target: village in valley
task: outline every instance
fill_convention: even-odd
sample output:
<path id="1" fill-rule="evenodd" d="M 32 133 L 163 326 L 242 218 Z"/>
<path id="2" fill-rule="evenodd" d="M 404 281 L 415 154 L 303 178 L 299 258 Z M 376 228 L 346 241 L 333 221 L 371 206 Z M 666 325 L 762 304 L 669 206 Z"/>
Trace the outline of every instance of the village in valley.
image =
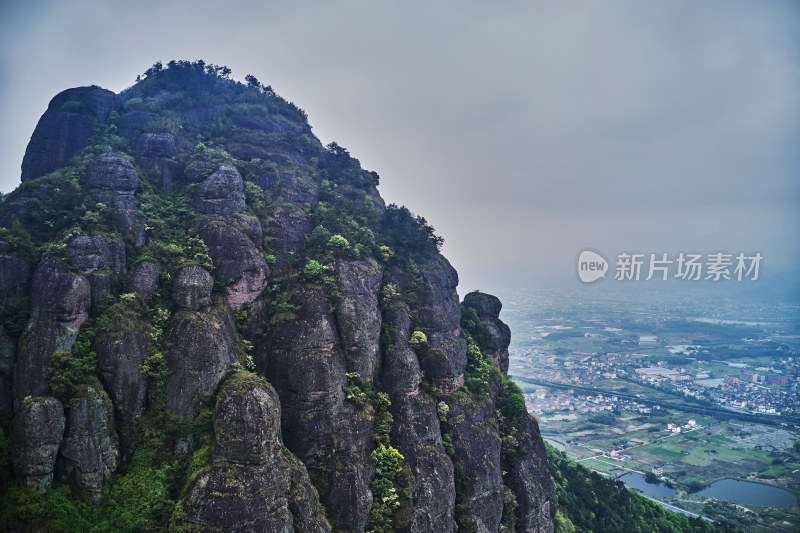
<path id="1" fill-rule="evenodd" d="M 549 443 L 588 468 L 616 479 L 675 510 L 710 519 L 724 518 L 754 530 L 792 531 L 800 521 L 800 393 L 797 386 L 800 373 L 800 308 L 790 302 L 754 301 L 698 294 L 690 299 L 676 292 L 632 291 L 572 291 L 568 290 L 519 291 L 505 297 L 503 315 L 513 331 L 509 373 L 523 390 L 528 410 L 537 417 L 543 435 Z"/>

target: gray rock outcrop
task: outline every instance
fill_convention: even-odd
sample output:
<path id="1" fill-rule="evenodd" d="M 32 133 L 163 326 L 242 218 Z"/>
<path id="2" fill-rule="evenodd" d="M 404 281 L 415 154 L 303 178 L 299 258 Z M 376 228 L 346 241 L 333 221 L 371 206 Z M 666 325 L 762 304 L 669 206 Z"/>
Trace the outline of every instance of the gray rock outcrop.
<path id="1" fill-rule="evenodd" d="M 313 226 L 302 209 L 289 205 L 280 205 L 272 216 L 265 221 L 264 228 L 264 235 L 268 239 L 270 248 L 274 251 L 276 258 L 276 267 L 285 268 L 291 256 L 295 254 L 303 243 L 306 235 L 312 230 Z"/>
<path id="2" fill-rule="evenodd" d="M 107 236 L 96 235 L 92 236 L 79 236 L 70 240 L 67 249 L 67 256 L 73 268 L 80 271 L 87 276 L 90 285 L 92 302 L 98 303 L 111 294 L 111 283 L 122 275 L 125 269 L 126 261 L 125 247 L 121 239 L 117 235 Z"/>
<path id="3" fill-rule="evenodd" d="M 475 309 L 478 319 L 476 330 L 477 339 L 488 355 L 492 357 L 494 363 L 505 375 L 508 371 L 509 357 L 508 347 L 510 343 L 511 333 L 509 328 L 499 317 L 502 305 L 499 299 L 495 296 L 475 291 L 466 295 L 463 303 Z"/>
<path id="4" fill-rule="evenodd" d="M 180 269 L 174 279 L 172 293 L 174 302 L 179 308 L 194 311 L 198 310 L 209 305 L 211 300 L 211 293 L 213 286 L 213 279 L 209 273 L 203 268 L 197 265 L 193 265 Z"/>
<path id="5" fill-rule="evenodd" d="M 4 325 L 0 325 L 0 413 L 9 416 L 13 413 L 13 378 L 14 368 L 16 361 L 16 342 L 8 334 Z"/>
<path id="6" fill-rule="evenodd" d="M 265 192 L 268 197 L 280 200 L 274 214 L 264 221 L 264 232 L 277 259 L 276 266 L 284 267 L 290 256 L 294 254 L 303 243 L 305 235 L 314 228 L 303 209 L 319 200 L 319 185 L 311 178 L 296 172 L 289 173 L 269 172 L 257 177 L 255 181 Z"/>
<path id="7" fill-rule="evenodd" d="M 297 306 L 294 319 L 281 321 L 271 330 L 267 339 L 254 356 L 258 370 L 269 379 L 281 398 L 283 417 L 283 437 L 287 447 L 304 462 L 314 483 L 320 491 L 320 498 L 328 510 L 333 527 L 346 530 L 362 531 L 366 523 L 372 500 L 371 488 L 372 466 L 369 457 L 372 447 L 372 422 L 368 416 L 356 416 L 356 408 L 346 400 L 342 387 L 347 383 L 347 364 L 327 295 L 322 289 L 301 288 L 292 300 Z"/>
<path id="8" fill-rule="evenodd" d="M 8 254 L 0 252 L 0 310 L 14 303 L 25 296 L 30 282 L 31 274 L 31 269 L 29 263 L 25 260 L 14 254 Z"/>
<path id="9" fill-rule="evenodd" d="M 199 228 L 199 234 L 206 245 L 215 268 L 215 275 L 225 285 L 226 297 L 230 306 L 238 308 L 251 303 L 261 294 L 267 285 L 271 272 L 261 249 L 263 238 L 261 223 L 258 218 L 247 215 L 243 181 L 235 167 L 222 165 L 198 185 L 194 197 L 194 203 L 198 211 L 206 215 Z"/>
<path id="10" fill-rule="evenodd" d="M 101 334 L 96 344 L 96 348 L 100 377 L 115 407 L 115 413 L 120 431 L 120 442 L 123 458 L 128 458 L 133 437 L 133 424 L 144 412 L 148 386 L 148 382 L 141 374 L 141 366 L 148 355 L 146 343 L 145 333 L 137 330 L 118 332 L 108 332 Z"/>
<path id="11" fill-rule="evenodd" d="M 137 245 L 143 245 L 145 241 L 145 220 L 143 216 L 138 214 L 139 202 L 134 195 L 140 184 L 140 179 L 133 164 L 119 154 L 111 153 L 106 153 L 98 155 L 89 167 L 89 186 L 96 194 L 98 201 L 113 209 L 113 218 L 115 226 L 120 233 Z"/>
<path id="12" fill-rule="evenodd" d="M 214 425 L 217 438 L 213 457 L 216 462 L 230 462 L 240 464 L 267 464 L 282 445 L 280 434 L 280 417 L 274 416 L 281 411 L 279 399 L 273 388 L 253 377 L 248 379 L 244 377 L 229 379 L 219 394 L 215 410 Z"/>
<path id="13" fill-rule="evenodd" d="M 103 123 L 114 106 L 115 93 L 95 87 L 80 87 L 63 91 L 51 100 L 47 110 L 40 119 L 32 135 L 23 159 L 21 181 L 25 181 L 37 178 L 63 167 L 87 145 L 93 122 Z"/>
<path id="14" fill-rule="evenodd" d="M 96 235 L 94 236 L 79 236 L 70 240 L 67 249 L 67 256 L 74 268 L 87 275 L 97 269 L 108 268 L 114 276 L 120 276 L 125 270 L 125 252 L 124 245 L 118 236 L 107 237 Z"/>
<path id="15" fill-rule="evenodd" d="M 414 477 L 415 483 L 413 520 L 406 530 L 416 532 L 450 530 L 454 523 L 455 493 L 454 470 L 452 462 L 444 450 L 436 403 L 420 389 L 421 373 L 418 358 L 408 343 L 411 325 L 408 310 L 404 307 L 397 307 L 386 313 L 386 327 L 392 332 L 386 352 L 384 366 L 382 370 L 384 387 L 391 400 L 391 413 L 394 419 L 391 437 L 397 448 L 403 455 Z"/>
<path id="16" fill-rule="evenodd" d="M 90 492 L 95 503 L 100 501 L 104 479 L 108 477 L 115 471 L 118 464 L 119 449 L 118 438 L 114 428 L 113 408 L 111 400 L 101 388 L 93 386 L 86 386 L 79 397 L 74 400 L 68 410 L 66 429 L 59 454 L 63 462 L 61 476 L 65 479 L 74 473 L 78 486 Z"/>
<path id="17" fill-rule="evenodd" d="M 213 220 L 201 224 L 199 231 L 200 236 L 208 247 L 209 254 L 214 264 L 215 275 L 220 278 L 225 286 L 226 299 L 232 307 L 237 308 L 254 301 L 263 291 L 268 283 L 271 272 L 262 252 L 245 234 L 233 225 L 220 220 Z"/>
<path id="18" fill-rule="evenodd" d="M 128 286 L 129 290 L 137 294 L 146 302 L 150 300 L 158 288 L 159 281 L 162 270 L 160 263 L 153 261 L 143 261 L 134 268 L 129 279 Z"/>
<path id="19" fill-rule="evenodd" d="M 122 115 L 118 121 L 118 129 L 121 136 L 130 139 L 136 138 L 148 125 L 160 117 L 157 113 L 141 110 L 134 110 Z"/>
<path id="20" fill-rule="evenodd" d="M 89 172 L 89 186 L 101 192 L 100 194 L 133 195 L 140 184 L 140 180 L 135 168 L 129 160 L 119 154 L 105 153 L 97 156 L 92 163 Z"/>
<path id="21" fill-rule="evenodd" d="M 531 415 L 525 413 L 519 446 L 521 459 L 512 465 L 506 477 L 507 484 L 515 494 L 518 504 L 518 518 L 516 526 L 517 532 L 553 533 L 554 529 L 554 520 L 556 512 L 556 500 L 553 482 L 548 470 L 546 453 L 537 422 Z"/>
<path id="22" fill-rule="evenodd" d="M 343 293 L 336 309 L 336 318 L 347 360 L 348 371 L 358 373 L 363 380 L 372 382 L 376 376 L 380 360 L 380 338 L 382 319 L 378 300 L 382 281 L 383 269 L 374 262 L 339 260 L 337 264 L 337 283 Z"/>
<path id="23" fill-rule="evenodd" d="M 314 180 L 295 172 L 277 172 L 262 174 L 254 182 L 267 192 L 270 196 L 278 198 L 298 208 L 302 208 L 312 204 L 318 200 L 319 196 L 319 186 Z"/>
<path id="24" fill-rule="evenodd" d="M 431 228 L 404 208 L 386 207 L 377 190 L 378 178 L 336 143 L 323 148 L 300 109 L 259 84 L 239 85 L 228 78 L 224 68 L 200 62 L 175 61 L 149 69 L 144 78 L 118 96 L 92 86 L 67 91 L 54 98 L 33 135 L 23 163 L 23 186 L 0 201 L 0 227 L 10 228 L 0 246 L 0 422 L 16 414 L 11 430 L 14 474 L 21 482 L 46 490 L 52 481 L 78 483 L 97 504 L 103 491 L 123 489 L 140 474 L 143 456 L 176 506 L 136 508 L 144 520 L 138 528 L 199 532 L 310 532 L 391 530 L 406 533 L 506 530 L 552 532 L 556 503 L 537 424 L 520 406 L 519 391 L 506 379 L 510 330 L 500 319 L 501 301 L 490 295 L 472 292 L 459 304 L 457 272 L 441 255 Z M 515 499 L 519 507 L 504 516 L 504 503 Z M 51 257 L 31 263 L 43 250 Z M 39 529 L 52 526 L 44 516 Z"/>
<path id="25" fill-rule="evenodd" d="M 419 270 L 424 283 L 418 293 L 420 301 L 418 311 L 421 331 L 426 334 L 429 347 L 426 356 L 420 361 L 420 365 L 435 385 L 447 395 L 463 384 L 463 374 L 467 364 L 466 343 L 460 325 L 460 311 L 456 289 L 458 278 L 456 271 L 443 257 L 439 263 Z"/>
<path id="26" fill-rule="evenodd" d="M 231 312 L 227 307 L 213 312 L 185 312 L 177 314 L 170 323 L 165 333 L 166 356 L 170 374 L 166 384 L 167 409 L 188 418 L 194 418 L 200 410 L 214 395 L 227 370 L 237 360 L 233 350 L 236 339 L 236 330 Z"/>
<path id="27" fill-rule="evenodd" d="M 17 255 L 10 253 L 8 243 L 0 240 L 0 311 L 3 317 L 3 322 L 0 326 L 0 413 L 12 414 L 13 408 L 13 374 L 16 361 L 17 343 L 17 337 L 22 333 L 30 308 L 30 303 L 27 297 L 31 280 L 31 269 L 29 263 Z"/>
<path id="28" fill-rule="evenodd" d="M 71 273 L 66 267 L 54 260 L 49 258 L 42 261 L 34 273 L 31 292 L 32 318 L 20 341 L 14 381 L 15 393 L 15 406 L 19 407 L 26 396 L 40 396 L 46 393 L 47 386 L 47 373 L 52 355 L 57 351 L 70 351 L 81 325 L 88 317 L 88 310 L 91 303 L 91 294 L 90 285 L 85 277 Z"/>
<path id="29" fill-rule="evenodd" d="M 460 467 L 464 473 L 461 483 L 460 497 L 465 508 L 457 517 L 461 529 L 489 532 L 498 531 L 503 510 L 503 481 L 501 467 L 501 442 L 496 420 L 496 410 L 494 402 L 488 402 L 477 408 L 466 402 L 451 406 L 448 421 L 455 451 L 454 460 L 460 463 Z"/>
<path id="30" fill-rule="evenodd" d="M 264 380 L 246 372 L 237 372 L 228 378 L 222 386 L 215 409 L 214 424 L 217 445 L 214 454 L 214 465 L 200 472 L 189 488 L 183 504 L 185 518 L 177 524 L 179 530 L 191 531 L 197 529 L 210 531 L 223 529 L 235 532 L 329 532 L 326 522 L 320 514 L 315 491 L 309 482 L 304 467 L 283 448 L 280 436 L 280 406 L 276 392 Z"/>
<path id="31" fill-rule="evenodd" d="M 135 150 L 137 164 L 158 186 L 164 193 L 171 194 L 173 190 L 173 183 L 180 173 L 179 165 L 175 158 L 179 154 L 173 135 L 162 133 L 145 133 L 138 137 Z"/>
<path id="32" fill-rule="evenodd" d="M 14 420 L 13 429 L 13 449 L 12 462 L 15 475 L 27 485 L 42 490 L 48 489 L 52 483 L 56 460 L 65 428 L 65 418 L 62 404 L 56 398 L 38 397 L 23 402 Z"/>
<path id="33" fill-rule="evenodd" d="M 204 180 L 197 187 L 194 198 L 196 207 L 200 213 L 226 215 L 246 212 L 243 179 L 235 167 L 222 165 L 219 169 Z"/>

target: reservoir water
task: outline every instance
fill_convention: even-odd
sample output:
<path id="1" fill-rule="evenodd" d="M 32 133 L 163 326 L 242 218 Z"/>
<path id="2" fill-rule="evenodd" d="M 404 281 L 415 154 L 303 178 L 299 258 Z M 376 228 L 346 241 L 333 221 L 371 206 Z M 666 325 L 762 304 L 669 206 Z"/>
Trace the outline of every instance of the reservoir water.
<path id="1" fill-rule="evenodd" d="M 798 504 L 797 497 L 789 491 L 763 484 L 731 479 L 723 479 L 714 483 L 697 493 L 698 496 L 709 497 L 733 503 L 766 506 L 777 508 L 791 507 Z"/>
<path id="2" fill-rule="evenodd" d="M 636 489 L 648 496 L 661 499 L 672 499 L 675 495 L 675 490 L 665 484 L 660 482 L 656 484 L 647 483 L 643 475 L 638 473 L 630 472 L 618 478 L 619 480 L 623 481 L 628 488 Z"/>

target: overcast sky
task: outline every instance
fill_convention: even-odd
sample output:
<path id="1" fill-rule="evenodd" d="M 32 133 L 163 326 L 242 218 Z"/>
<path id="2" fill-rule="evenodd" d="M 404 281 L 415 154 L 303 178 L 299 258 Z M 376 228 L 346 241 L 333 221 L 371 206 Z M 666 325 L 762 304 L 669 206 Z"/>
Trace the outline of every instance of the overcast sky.
<path id="1" fill-rule="evenodd" d="M 574 275 L 576 254 L 587 246 L 612 257 L 622 250 L 647 252 L 762 252 L 765 270 L 798 268 L 800 249 L 800 2 L 732 0 L 594 1 L 404 1 L 239 1 L 171 0 L 124 2 L 101 0 L 9 0 L 0 6 L 0 191 L 9 192 L 19 183 L 20 165 L 28 139 L 52 96 L 69 87 L 96 84 L 119 93 L 156 60 L 199 59 L 231 67 L 237 80 L 250 73 L 305 110 L 321 142 L 338 141 L 368 169 L 380 172 L 382 196 L 426 217 L 445 239 L 445 253 L 462 276 L 459 293 L 494 287 L 498 279 L 519 279 L 556 274 Z"/>

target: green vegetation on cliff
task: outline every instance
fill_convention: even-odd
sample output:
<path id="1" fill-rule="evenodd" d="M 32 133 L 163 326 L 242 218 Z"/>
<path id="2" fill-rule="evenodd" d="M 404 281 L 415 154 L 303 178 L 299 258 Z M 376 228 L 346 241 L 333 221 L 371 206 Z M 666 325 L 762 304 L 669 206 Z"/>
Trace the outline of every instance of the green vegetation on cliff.
<path id="1" fill-rule="evenodd" d="M 295 531 L 350 531 L 439 530 L 453 526 L 455 492 L 450 459 L 445 453 L 436 402 L 442 374 L 451 382 L 462 376 L 465 360 L 458 320 L 455 271 L 439 253 L 442 241 L 425 219 L 395 205 L 385 205 L 376 188 L 381 179 L 335 142 L 323 147 L 312 133 L 303 111 L 248 74 L 245 85 L 231 80 L 229 69 L 195 60 L 156 64 L 119 96 L 97 87 L 73 88 L 55 97 L 33 136 L 23 163 L 23 184 L 0 203 L 0 279 L 5 279 L 0 296 L 2 365 L 0 369 L 1 528 L 8 531 L 174 531 L 227 527 L 229 512 L 208 513 L 220 504 L 249 524 L 293 524 Z M 383 370 L 395 363 L 384 340 L 394 335 L 401 347 L 410 341 L 402 332 L 405 318 L 432 333 L 430 368 L 414 360 L 393 374 Z M 236 447 L 249 440 L 264 447 L 261 454 L 243 453 Z M 264 434 L 263 417 L 279 420 L 278 434 Z M 516 497 L 506 489 L 506 514 L 513 514 Z M 266 471 L 280 472 L 268 491 Z M 445 434 L 444 445 L 454 448 L 452 436 Z"/>
<path id="2" fill-rule="evenodd" d="M 556 533 L 581 532 L 687 532 L 732 532 L 737 530 L 727 526 L 669 511 L 649 499 L 639 495 L 625 487 L 624 483 L 606 478 L 573 461 L 551 446 L 546 444 L 549 465 L 554 479 L 559 506 L 559 514 L 556 521 Z"/>
<path id="3" fill-rule="evenodd" d="M 95 87 L 73 88 L 55 97 L 33 136 L 23 163 L 23 184 L 0 204 L 0 528 L 9 531 L 285 531 L 482 531 L 521 532 L 573 526 L 583 531 L 643 526 L 629 514 L 643 510 L 679 531 L 712 531 L 655 511 L 633 496 L 582 486 L 567 465 L 556 461 L 556 487 L 564 509 L 559 515 L 538 423 L 526 413 L 521 390 L 507 378 L 509 329 L 499 318 L 500 301 L 477 291 L 458 301 L 456 271 L 440 253 L 442 241 L 425 219 L 393 204 L 386 205 L 377 190 L 381 179 L 335 142 L 323 147 L 312 133 L 304 112 L 249 74 L 241 84 L 230 79 L 230 69 L 201 61 L 157 63 L 120 95 Z"/>

